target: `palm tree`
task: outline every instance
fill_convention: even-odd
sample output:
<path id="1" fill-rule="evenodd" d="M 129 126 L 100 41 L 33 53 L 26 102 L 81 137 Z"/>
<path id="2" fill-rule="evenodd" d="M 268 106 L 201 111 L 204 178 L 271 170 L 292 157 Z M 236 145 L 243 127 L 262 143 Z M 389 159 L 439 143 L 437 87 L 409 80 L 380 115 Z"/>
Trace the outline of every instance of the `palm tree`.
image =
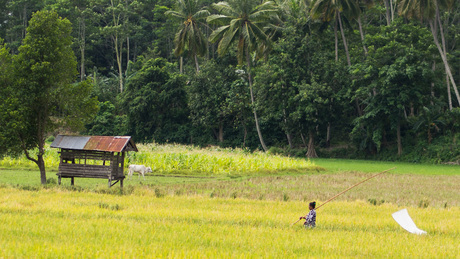
<path id="1" fill-rule="evenodd" d="M 182 67 L 182 56 L 186 50 L 190 55 L 194 57 L 197 74 L 199 71 L 198 56 L 204 56 L 207 51 L 207 42 L 206 38 L 201 31 L 199 27 L 200 21 L 205 19 L 210 14 L 209 11 L 203 8 L 200 9 L 199 0 L 177 0 L 175 11 L 168 11 L 164 13 L 167 15 L 183 21 L 174 39 L 175 45 L 174 54 L 181 57 L 180 67 L 181 73 L 183 72 Z"/>
<path id="2" fill-rule="evenodd" d="M 334 20 L 334 25 L 336 56 L 336 60 L 338 60 L 338 47 L 337 26 L 338 23 L 340 30 L 345 50 L 348 65 L 351 66 L 350 56 L 348 49 L 348 45 L 345 37 L 344 30 L 342 23 L 342 13 L 346 15 L 348 18 L 352 18 L 359 17 L 361 12 L 359 2 L 355 0 L 315 0 L 312 4 L 311 14 L 313 19 L 320 19 L 324 22 L 329 22 Z"/>
<path id="3" fill-rule="evenodd" d="M 219 55 L 224 55 L 233 43 L 236 43 L 238 64 L 243 64 L 245 59 L 247 67 L 247 72 L 251 98 L 256 127 L 262 148 L 266 151 L 268 150 L 263 139 L 260 129 L 256 109 L 254 103 L 254 96 L 252 84 L 251 63 L 251 53 L 255 52 L 260 53 L 260 48 L 264 51 L 269 50 L 270 42 L 270 38 L 267 34 L 268 28 L 277 28 L 273 21 L 275 17 L 278 17 L 278 9 L 274 2 L 270 1 L 266 1 L 259 5 L 257 0 L 230 0 L 227 2 L 221 2 L 211 5 L 220 13 L 215 15 L 211 15 L 207 18 L 207 22 L 220 25 L 210 36 L 210 41 L 215 42 L 219 41 L 218 48 Z"/>
<path id="4" fill-rule="evenodd" d="M 440 18 L 440 7 L 450 9 L 455 1 L 451 0 L 423 0 L 425 1 L 417 0 L 401 0 L 398 6 L 399 14 L 404 16 L 408 18 L 417 18 L 421 20 L 425 19 L 428 21 L 434 40 L 436 46 L 441 56 L 442 61 L 443 61 L 446 73 L 451 82 L 459 104 L 460 106 L 460 96 L 449 65 L 448 63 L 445 39 L 442 22 Z M 438 38 L 438 28 L 441 39 L 442 47 Z M 450 89 L 447 90 L 450 92 Z"/>
<path id="5" fill-rule="evenodd" d="M 361 38 L 361 42 L 362 42 L 365 55 L 366 56 L 367 56 L 368 50 L 364 42 L 364 33 L 363 31 L 361 18 L 362 14 L 362 10 L 369 8 L 374 4 L 373 0 L 358 0 L 358 3 L 360 7 L 360 11 L 357 17 L 358 26 Z"/>
<path id="6" fill-rule="evenodd" d="M 342 13 L 346 15 L 349 18 L 355 18 L 360 16 L 361 12 L 359 1 L 355 0 L 314 0 L 312 4 L 311 14 L 313 19 L 320 19 L 324 22 L 329 22 L 334 20 L 335 49 L 336 63 L 338 60 L 338 44 L 337 25 L 339 25 L 342 38 L 346 55 L 347 61 L 348 66 L 351 66 L 351 62 L 349 53 L 348 46 L 345 36 L 344 29 L 342 23 Z M 356 97 L 355 103 L 359 116 L 364 115 Z"/>

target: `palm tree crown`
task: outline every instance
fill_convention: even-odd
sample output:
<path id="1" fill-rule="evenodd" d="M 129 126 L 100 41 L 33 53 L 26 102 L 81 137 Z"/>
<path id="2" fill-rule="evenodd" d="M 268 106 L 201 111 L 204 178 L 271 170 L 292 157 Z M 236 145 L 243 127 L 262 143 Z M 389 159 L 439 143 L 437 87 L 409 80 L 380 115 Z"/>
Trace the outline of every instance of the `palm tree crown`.
<path id="1" fill-rule="evenodd" d="M 199 1 L 197 0 L 177 0 L 176 9 L 175 11 L 167 11 L 165 14 L 180 20 L 183 22 L 175 36 L 175 45 L 174 54 L 177 56 L 181 56 L 187 49 L 191 55 L 197 55 L 202 56 L 206 54 L 207 48 L 207 43 L 206 38 L 201 31 L 199 27 L 201 21 L 205 19 L 210 14 L 208 10 L 200 8 Z"/>
<path id="2" fill-rule="evenodd" d="M 277 17 L 278 9 L 273 1 L 266 1 L 261 3 L 255 0 L 231 0 L 227 2 L 220 2 L 212 5 L 220 14 L 208 16 L 207 21 L 208 23 L 220 25 L 210 36 L 210 41 L 215 42 L 220 39 L 218 46 L 218 52 L 221 56 L 227 52 L 232 43 L 237 42 L 237 52 L 238 62 L 242 65 L 245 55 L 252 51 L 256 50 L 260 46 L 267 46 L 270 42 L 270 38 L 265 32 L 270 28 L 277 27 L 271 22 L 276 15 Z"/>
<path id="3" fill-rule="evenodd" d="M 323 21 L 332 21 L 335 17 L 337 12 L 344 13 L 347 17 L 351 18 L 355 18 L 359 16 L 361 12 L 359 4 L 359 1 L 355 0 L 315 0 L 312 4 L 311 14 L 314 19 L 320 19 Z"/>

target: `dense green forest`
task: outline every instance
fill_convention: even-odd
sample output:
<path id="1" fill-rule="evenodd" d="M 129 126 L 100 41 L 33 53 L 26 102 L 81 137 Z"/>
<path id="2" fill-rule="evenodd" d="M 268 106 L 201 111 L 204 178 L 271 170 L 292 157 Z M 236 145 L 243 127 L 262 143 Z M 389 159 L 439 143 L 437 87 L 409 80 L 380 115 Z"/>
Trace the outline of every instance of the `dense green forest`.
<path id="1" fill-rule="evenodd" d="M 296 156 L 366 158 L 440 163 L 460 160 L 460 96 L 458 90 L 460 76 L 460 2 L 455 0 L 368 0 L 282 0 L 278 1 L 234 0 L 223 2 L 203 0 L 0 0 L 0 125 L 0 143 L 4 152 L 37 147 L 42 150 L 42 139 L 58 133 L 75 132 L 92 135 L 131 135 L 138 142 L 176 143 L 248 148 Z M 31 61 L 53 57 L 57 64 L 41 69 Z M 34 121 L 36 128 L 25 125 L 19 121 Z M 50 94 L 43 94 L 44 85 L 50 85 Z"/>

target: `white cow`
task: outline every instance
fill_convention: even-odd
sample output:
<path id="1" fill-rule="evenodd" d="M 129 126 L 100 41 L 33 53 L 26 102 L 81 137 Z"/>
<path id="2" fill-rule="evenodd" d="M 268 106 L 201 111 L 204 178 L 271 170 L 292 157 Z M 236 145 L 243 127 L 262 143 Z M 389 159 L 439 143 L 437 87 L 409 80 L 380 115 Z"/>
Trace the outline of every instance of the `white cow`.
<path id="1" fill-rule="evenodd" d="M 129 165 L 128 169 L 129 169 L 128 175 L 128 179 L 130 179 L 134 172 L 138 172 L 139 173 L 138 175 L 140 179 L 140 177 L 141 173 L 145 181 L 145 173 L 151 173 L 152 171 L 151 167 L 146 167 L 143 165 Z"/>

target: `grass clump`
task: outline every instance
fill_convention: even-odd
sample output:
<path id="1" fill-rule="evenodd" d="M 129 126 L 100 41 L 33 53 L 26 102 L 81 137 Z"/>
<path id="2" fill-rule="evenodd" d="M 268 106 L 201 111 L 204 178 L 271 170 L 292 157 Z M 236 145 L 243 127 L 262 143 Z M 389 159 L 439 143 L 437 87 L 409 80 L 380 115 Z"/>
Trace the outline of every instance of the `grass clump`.
<path id="1" fill-rule="evenodd" d="M 425 199 L 422 200 L 421 199 L 418 205 L 419 208 L 428 208 L 429 204 L 430 204 L 429 200 Z"/>
<path id="2" fill-rule="evenodd" d="M 98 207 L 104 209 L 106 209 L 114 211 L 118 211 L 122 209 L 122 207 L 118 204 L 109 205 L 109 204 L 103 202 L 99 202 Z"/>
<path id="3" fill-rule="evenodd" d="M 373 205 L 376 206 L 378 206 L 386 202 L 384 201 L 386 200 L 381 199 L 383 200 L 374 199 L 376 198 L 370 198 L 372 199 L 368 199 L 368 202 Z"/>
<path id="4" fill-rule="evenodd" d="M 163 198 L 165 195 L 159 188 L 155 188 L 154 193 L 155 193 L 155 197 L 159 198 Z"/>
<path id="5" fill-rule="evenodd" d="M 283 193 L 283 201 L 289 201 L 290 198 L 288 194 L 287 193 Z"/>

